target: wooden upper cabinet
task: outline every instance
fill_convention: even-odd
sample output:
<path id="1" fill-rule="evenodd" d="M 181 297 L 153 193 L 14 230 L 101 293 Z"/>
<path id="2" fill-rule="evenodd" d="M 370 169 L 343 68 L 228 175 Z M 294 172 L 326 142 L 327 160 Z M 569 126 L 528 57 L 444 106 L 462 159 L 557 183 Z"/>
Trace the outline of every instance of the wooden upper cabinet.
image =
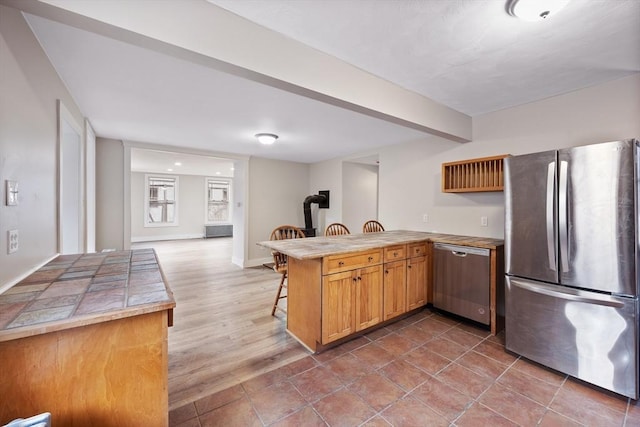
<path id="1" fill-rule="evenodd" d="M 504 155 L 444 163 L 442 165 L 442 192 L 448 192 L 452 193 L 461 192 L 480 192 L 503 191 L 504 185 L 504 173 L 503 160 L 510 155 Z"/>

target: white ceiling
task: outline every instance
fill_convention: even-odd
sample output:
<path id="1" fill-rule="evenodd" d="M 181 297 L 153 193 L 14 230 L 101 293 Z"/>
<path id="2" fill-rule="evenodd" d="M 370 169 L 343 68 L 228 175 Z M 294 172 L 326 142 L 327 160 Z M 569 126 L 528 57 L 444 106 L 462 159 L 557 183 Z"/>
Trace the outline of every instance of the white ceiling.
<path id="1" fill-rule="evenodd" d="M 506 13 L 507 0 L 343 0 L 337 1 L 315 0 L 207 0 L 252 21 L 341 59 L 360 68 L 471 116 L 511 107 L 616 79 L 640 71 L 640 0 L 573 0 L 555 16 L 540 22 L 525 22 Z"/>
<path id="2" fill-rule="evenodd" d="M 226 159 L 207 156 L 137 148 L 131 148 L 131 170 L 134 172 L 145 172 L 174 175 L 194 175 L 212 177 L 226 177 L 230 178 L 234 176 L 234 166 L 233 162 Z"/>
<path id="3" fill-rule="evenodd" d="M 349 62 L 360 68 L 472 116 L 545 98 L 640 72 L 640 0 L 572 0 L 562 12 L 545 22 L 529 23 L 509 16 L 505 10 L 506 0 L 296 0 L 210 0 L 216 4 L 257 23 Z M 83 113 L 89 118 L 98 136 L 243 155 L 250 155 L 309 163 L 359 153 L 374 153 L 377 147 L 426 138 L 424 133 L 257 83 L 200 65 L 28 14 L 31 27 Z M 252 136 L 258 132 L 273 132 L 281 135 L 277 143 L 268 147 L 258 145 Z"/>

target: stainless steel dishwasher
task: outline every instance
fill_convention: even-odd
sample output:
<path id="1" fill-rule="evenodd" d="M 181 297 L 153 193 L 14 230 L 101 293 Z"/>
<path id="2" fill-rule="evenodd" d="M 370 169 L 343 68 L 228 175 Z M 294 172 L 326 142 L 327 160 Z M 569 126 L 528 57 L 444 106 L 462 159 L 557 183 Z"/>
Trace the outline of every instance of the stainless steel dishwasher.
<path id="1" fill-rule="evenodd" d="M 486 249 L 438 243 L 434 243 L 434 307 L 450 312 L 486 325 L 490 325 L 490 250 Z"/>

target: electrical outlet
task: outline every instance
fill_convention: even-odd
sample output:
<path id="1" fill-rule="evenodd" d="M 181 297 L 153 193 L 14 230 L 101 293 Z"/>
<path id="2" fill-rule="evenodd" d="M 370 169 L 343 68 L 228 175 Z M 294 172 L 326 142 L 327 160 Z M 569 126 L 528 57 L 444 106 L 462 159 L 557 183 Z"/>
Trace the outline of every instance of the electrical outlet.
<path id="1" fill-rule="evenodd" d="M 7 232 L 7 248 L 8 254 L 11 254 L 17 252 L 19 248 L 19 235 L 18 230 L 10 230 L 8 231 Z"/>
<path id="2" fill-rule="evenodd" d="M 483 227 L 487 227 L 488 225 L 488 217 L 486 216 L 481 216 L 480 221 L 480 225 Z"/>
<path id="3" fill-rule="evenodd" d="M 426 223 L 430 220 L 429 219 L 428 214 L 423 214 L 423 222 Z"/>

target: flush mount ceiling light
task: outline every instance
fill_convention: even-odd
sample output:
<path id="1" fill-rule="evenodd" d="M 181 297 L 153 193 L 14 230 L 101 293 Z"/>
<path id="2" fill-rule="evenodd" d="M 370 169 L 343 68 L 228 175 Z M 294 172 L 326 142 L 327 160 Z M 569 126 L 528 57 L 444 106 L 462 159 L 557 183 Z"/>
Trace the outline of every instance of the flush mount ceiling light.
<path id="1" fill-rule="evenodd" d="M 255 136 L 261 144 L 267 145 L 271 145 L 272 144 L 278 139 L 278 135 L 277 135 L 270 133 L 256 133 Z"/>
<path id="2" fill-rule="evenodd" d="M 544 20 L 555 14 L 567 5 L 570 0 L 509 0 L 507 8 L 509 14 L 527 21 L 537 21 Z"/>

